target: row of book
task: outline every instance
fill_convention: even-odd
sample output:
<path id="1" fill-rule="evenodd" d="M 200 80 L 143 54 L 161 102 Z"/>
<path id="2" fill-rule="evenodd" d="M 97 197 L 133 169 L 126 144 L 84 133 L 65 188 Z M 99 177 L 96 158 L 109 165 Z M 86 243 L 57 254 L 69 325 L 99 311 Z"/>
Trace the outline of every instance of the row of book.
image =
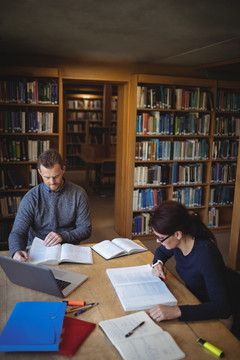
<path id="1" fill-rule="evenodd" d="M 169 141 L 161 141 L 157 139 L 153 139 L 149 141 L 137 141 L 135 145 L 135 160 L 140 161 L 146 161 L 165 160 L 170 160 L 171 148 L 171 142 Z"/>
<path id="2" fill-rule="evenodd" d="M 212 152 L 212 157 L 214 160 L 217 159 L 237 159 L 238 153 L 238 149 L 239 143 L 238 139 L 233 140 L 231 139 L 225 139 L 221 140 L 217 140 L 213 141 Z"/>
<path id="3" fill-rule="evenodd" d="M 73 134 L 69 135 L 68 133 L 67 138 L 67 144 L 81 144 L 83 140 L 84 136 L 83 138 L 83 134 Z"/>
<path id="4" fill-rule="evenodd" d="M 191 139 L 184 141 L 173 141 L 173 160 L 206 160 L 208 159 L 209 149 L 209 144 L 207 140 L 206 139 L 202 139 L 190 140 Z"/>
<path id="5" fill-rule="evenodd" d="M 219 183 L 226 182 L 235 182 L 236 178 L 236 176 L 237 164 L 235 163 L 213 163 L 212 165 L 212 169 L 211 182 L 215 182 Z"/>
<path id="6" fill-rule="evenodd" d="M 135 145 L 135 161 L 143 161 L 180 160 L 207 160 L 209 151 L 209 144 L 207 139 L 200 139 L 180 141 L 161 141 L 158 139 L 152 139 L 148 141 L 137 141 Z"/>
<path id="7" fill-rule="evenodd" d="M 53 133 L 54 112 L 44 112 L 36 111 L 32 112 L 18 111 L 0 111 L 0 133 Z"/>
<path id="8" fill-rule="evenodd" d="M 213 105 L 212 94 L 197 87 L 191 89 L 177 88 L 176 89 L 163 85 L 147 86 L 141 85 L 137 85 L 137 107 L 140 108 L 163 109 L 191 110 L 200 110 L 204 111 L 209 110 L 213 110 Z"/>
<path id="9" fill-rule="evenodd" d="M 160 111 L 154 111 L 150 113 L 145 112 L 137 115 L 136 122 L 136 134 L 139 135 L 201 135 L 205 136 L 209 135 L 210 123 L 210 114 L 203 114 L 199 117 L 199 113 L 190 113 L 183 115 L 175 115 L 175 117 L 173 113 L 165 113 L 161 114 Z"/>
<path id="10" fill-rule="evenodd" d="M 22 181 L 23 180 L 19 178 L 18 173 L 15 169 L 4 170 L 0 170 L 0 190 L 15 189 L 13 190 L 18 189 L 30 188 L 35 186 L 39 184 L 42 180 L 36 168 L 33 168 L 30 164 L 27 171 L 29 172 L 29 182 L 30 183 L 26 184 L 26 180 Z"/>
<path id="11" fill-rule="evenodd" d="M 156 208 L 161 201 L 162 203 L 162 190 L 160 189 L 135 189 L 133 193 L 133 211 L 144 210 L 152 210 Z"/>
<path id="12" fill-rule="evenodd" d="M 0 162 L 9 161 L 37 161 L 38 157 L 40 153 L 50 148 L 50 140 L 34 140 L 22 141 L 8 140 L 4 139 L 0 141 Z"/>
<path id="13" fill-rule="evenodd" d="M 148 213 L 141 213 L 141 214 L 134 217 L 133 220 L 132 227 L 132 231 L 133 235 L 141 235 L 150 234 L 152 233 L 150 229 L 148 224 L 150 219 L 150 214 Z M 219 227 L 219 209 L 215 208 L 216 207 L 212 207 L 208 209 L 207 226 L 210 228 L 214 228 Z"/>
<path id="14" fill-rule="evenodd" d="M 212 208 L 210 208 L 208 212 L 207 225 L 210 228 L 214 228 L 219 226 L 219 209 L 217 209 L 214 207 Z"/>
<path id="15" fill-rule="evenodd" d="M 179 184 L 199 184 L 203 182 L 203 171 L 204 167 L 203 163 L 186 164 L 172 163 L 172 167 L 171 180 L 172 184 L 176 185 Z"/>
<path id="16" fill-rule="evenodd" d="M 103 100 L 101 99 L 78 99 L 74 100 L 67 100 L 67 108 L 71 110 L 71 109 L 88 110 L 102 110 L 103 108 Z"/>
<path id="17" fill-rule="evenodd" d="M 111 100 L 111 109 L 112 111 L 116 111 L 118 107 L 118 99 L 115 97 L 114 96 Z"/>
<path id="18" fill-rule="evenodd" d="M 181 203 L 187 207 L 197 207 L 202 206 L 202 187 L 198 186 L 199 187 L 185 187 L 174 190 L 173 193 L 172 199 L 173 201 L 177 201 Z"/>
<path id="19" fill-rule="evenodd" d="M 240 136 L 240 117 L 230 116 L 217 116 L 215 120 L 214 133 L 215 136 L 223 135 L 228 136 Z"/>
<path id="20" fill-rule="evenodd" d="M 204 167 L 204 163 L 184 164 L 174 163 L 169 166 L 165 164 L 150 166 L 136 166 L 134 169 L 134 187 L 143 186 L 164 185 L 169 184 L 169 175 L 171 179 L 171 184 L 175 185 L 188 184 L 198 184 L 203 183 Z M 211 182 L 219 183 L 228 182 L 235 182 L 236 178 L 236 174 L 237 164 L 235 163 L 213 163 L 212 167 L 211 176 Z"/>
<path id="21" fill-rule="evenodd" d="M 217 91 L 216 106 L 216 110 L 219 111 L 240 111 L 240 91 L 233 91 L 231 90 L 227 91 L 222 89 L 218 89 Z"/>
<path id="22" fill-rule="evenodd" d="M 58 81 L 55 79 L 47 80 L 31 80 L 24 78 L 19 79 L 14 79 L 0 80 L 0 103 L 26 104 L 58 104 Z"/>
<path id="23" fill-rule="evenodd" d="M 1 190 L 14 189 L 22 189 L 23 187 L 22 181 L 20 180 L 17 172 L 15 169 L 3 170 L 1 168 L 0 173 L 0 188 Z"/>
<path id="24" fill-rule="evenodd" d="M 165 164 L 150 166 L 136 166 L 134 169 L 134 187 L 141 186 L 165 185 L 169 184 L 169 176 L 171 180 L 171 184 L 175 185 L 188 184 L 199 184 L 203 182 L 203 176 L 204 164 L 200 163 L 188 164 L 173 163 L 169 166 Z"/>
<path id="25" fill-rule="evenodd" d="M 67 123 L 67 132 L 83 133 L 85 132 L 85 124 L 81 123 Z"/>
<path id="26" fill-rule="evenodd" d="M 165 185 L 169 183 L 169 178 L 170 168 L 165 164 L 160 164 L 162 165 L 146 166 L 136 166 L 134 169 L 134 186 L 142 186 L 161 185 Z"/>
<path id="27" fill-rule="evenodd" d="M 209 205 L 224 205 L 233 204 L 234 196 L 234 191 L 235 187 L 231 185 L 218 185 L 220 186 L 212 187 L 211 186 L 210 193 L 210 198 Z"/>
<path id="28" fill-rule="evenodd" d="M 83 111 L 84 112 L 78 111 L 68 111 L 67 114 L 67 121 L 83 121 L 87 120 L 94 121 L 102 121 L 103 119 L 103 115 L 102 111 L 98 112 L 93 111 L 89 112 Z"/>
<path id="29" fill-rule="evenodd" d="M 81 144 L 69 144 L 66 146 L 66 150 L 67 156 L 77 154 L 79 154 L 81 149 Z"/>
<path id="30" fill-rule="evenodd" d="M 143 235 L 150 234 L 151 232 L 149 225 L 150 215 L 150 213 L 142 213 L 138 215 L 133 217 L 132 226 L 132 234 L 135 235 Z"/>
<path id="31" fill-rule="evenodd" d="M 0 217 L 5 218 L 5 217 L 16 216 L 19 205 L 22 198 L 21 196 L 6 196 L 0 198 Z"/>
<path id="32" fill-rule="evenodd" d="M 79 167 L 84 166 L 84 162 L 83 161 L 80 157 L 71 155 L 67 155 L 66 162 L 66 166 L 71 168 L 72 167 Z"/>

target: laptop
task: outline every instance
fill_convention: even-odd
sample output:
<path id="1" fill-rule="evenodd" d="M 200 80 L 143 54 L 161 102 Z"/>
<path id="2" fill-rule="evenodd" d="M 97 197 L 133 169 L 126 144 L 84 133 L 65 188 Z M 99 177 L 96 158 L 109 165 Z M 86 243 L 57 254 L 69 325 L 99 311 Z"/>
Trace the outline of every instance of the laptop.
<path id="1" fill-rule="evenodd" d="M 0 264 L 3 270 L 10 281 L 18 285 L 59 297 L 63 298 L 67 296 L 85 281 L 87 280 L 88 276 L 86 275 L 60 269 L 56 268 L 51 268 L 47 266 L 43 265 L 31 264 L 31 263 L 19 261 L 5 256 L 0 255 Z"/>

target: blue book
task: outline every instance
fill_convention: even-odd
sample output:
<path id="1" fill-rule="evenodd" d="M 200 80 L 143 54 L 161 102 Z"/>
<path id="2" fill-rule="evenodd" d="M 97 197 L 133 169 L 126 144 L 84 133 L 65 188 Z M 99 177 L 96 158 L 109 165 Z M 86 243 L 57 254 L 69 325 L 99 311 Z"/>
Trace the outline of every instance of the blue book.
<path id="1" fill-rule="evenodd" d="M 63 323 L 67 303 L 63 302 L 18 302 L 15 306 L 0 336 L 0 351 L 10 351 L 59 351 L 59 346 Z"/>

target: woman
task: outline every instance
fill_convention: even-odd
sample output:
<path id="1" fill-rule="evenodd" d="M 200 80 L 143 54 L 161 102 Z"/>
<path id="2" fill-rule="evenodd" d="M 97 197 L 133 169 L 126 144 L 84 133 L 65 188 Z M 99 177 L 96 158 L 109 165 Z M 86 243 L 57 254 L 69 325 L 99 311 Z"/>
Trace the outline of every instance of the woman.
<path id="1" fill-rule="evenodd" d="M 181 278 L 189 289 L 202 303 L 198 305 L 188 305 L 174 306 L 158 305 L 150 310 L 150 315 L 156 322 L 178 318 L 184 321 L 189 321 L 213 319 L 228 318 L 232 312 L 231 300 L 229 294 L 227 274 L 227 269 L 224 264 L 222 257 L 216 245 L 216 240 L 214 236 L 202 222 L 199 216 L 190 212 L 180 203 L 173 201 L 163 201 L 155 211 L 152 216 L 149 224 L 155 234 L 160 245 L 155 252 L 153 264 L 153 274 L 164 279 L 166 274 L 166 269 L 164 265 L 169 258 L 174 256 L 176 261 L 176 269 Z"/>

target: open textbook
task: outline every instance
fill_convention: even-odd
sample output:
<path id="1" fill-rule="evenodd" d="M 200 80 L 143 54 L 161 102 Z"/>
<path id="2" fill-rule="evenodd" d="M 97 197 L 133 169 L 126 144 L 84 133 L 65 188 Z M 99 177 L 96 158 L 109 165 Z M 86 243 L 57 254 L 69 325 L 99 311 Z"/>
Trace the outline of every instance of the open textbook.
<path id="1" fill-rule="evenodd" d="M 66 243 L 62 244 L 58 244 L 54 246 L 49 247 L 45 246 L 44 241 L 36 237 L 35 237 L 31 246 L 29 253 L 29 262 L 39 264 L 37 263 L 52 265 L 56 265 L 63 262 L 83 263 L 87 264 L 91 264 L 93 263 L 91 247 L 79 246 L 71 244 Z"/>
<path id="2" fill-rule="evenodd" d="M 105 270 L 118 296 L 124 310 L 127 311 L 131 311 L 149 309 L 158 304 L 169 305 L 173 306 L 177 305 L 177 301 L 164 282 L 160 278 L 153 275 L 151 266 L 148 263 L 147 265 L 119 268 L 114 268 Z"/>
<path id="3" fill-rule="evenodd" d="M 177 360 L 185 357 L 185 355 L 178 346 L 172 337 L 168 332 L 162 330 L 162 328 L 156 324 L 154 322 L 144 311 L 141 311 L 136 313 L 118 318 L 101 321 L 99 323 L 100 328 L 101 328 L 118 351 L 124 360 L 134 359 L 141 360 L 152 359 Z M 142 322 L 145 322 L 142 326 L 135 330 L 131 336 L 127 337 L 124 336 Z"/>
<path id="4" fill-rule="evenodd" d="M 116 238 L 111 241 L 109 240 L 105 240 L 92 246 L 92 249 L 96 251 L 97 253 L 106 259 L 110 259 L 121 256 L 146 251 L 148 250 L 135 242 L 127 238 Z"/>

